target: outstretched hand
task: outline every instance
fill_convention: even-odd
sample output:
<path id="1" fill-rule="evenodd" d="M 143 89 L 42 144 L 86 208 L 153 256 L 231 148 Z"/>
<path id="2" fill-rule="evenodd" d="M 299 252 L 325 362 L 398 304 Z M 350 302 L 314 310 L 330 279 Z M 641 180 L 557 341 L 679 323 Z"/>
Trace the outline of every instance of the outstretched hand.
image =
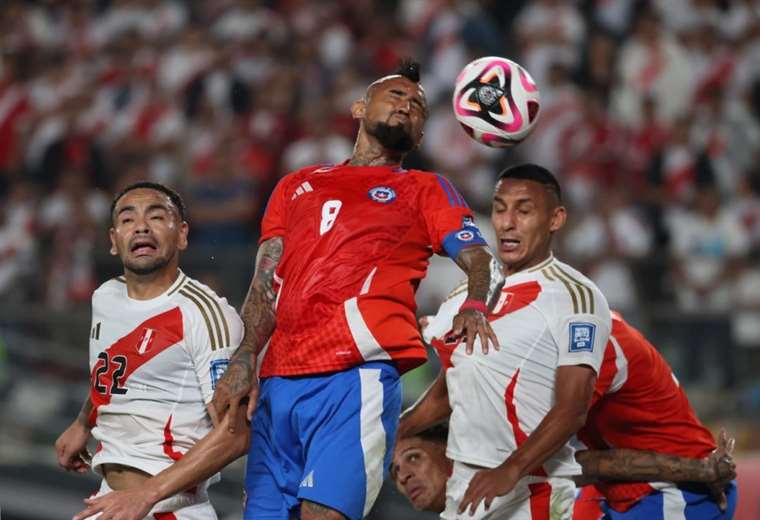
<path id="1" fill-rule="evenodd" d="M 729 436 L 725 430 L 722 428 L 718 440 L 718 446 L 707 459 L 707 463 L 711 466 L 714 472 L 715 481 L 706 483 L 713 497 L 716 501 L 721 511 L 725 511 L 727 507 L 727 498 L 725 492 L 726 485 L 736 477 L 736 467 L 733 458 L 733 454 L 735 446 L 735 439 Z"/>
<path id="2" fill-rule="evenodd" d="M 479 336 L 481 344 L 482 352 L 487 355 L 489 348 L 489 341 L 495 350 L 499 350 L 499 346 L 498 339 L 489 322 L 486 315 L 481 311 L 473 309 L 463 309 L 453 318 L 453 336 L 458 338 L 464 334 L 466 338 L 466 352 L 468 355 L 473 353 L 475 339 Z"/>
<path id="3" fill-rule="evenodd" d="M 236 418 L 240 404 L 246 403 L 246 417 L 250 422 L 256 406 L 259 390 L 258 380 L 250 363 L 238 362 L 231 363 L 218 383 L 213 396 L 210 409 L 215 424 L 220 424 L 226 414 L 229 413 Z M 235 433 L 235 421 L 229 421 L 229 433 Z"/>

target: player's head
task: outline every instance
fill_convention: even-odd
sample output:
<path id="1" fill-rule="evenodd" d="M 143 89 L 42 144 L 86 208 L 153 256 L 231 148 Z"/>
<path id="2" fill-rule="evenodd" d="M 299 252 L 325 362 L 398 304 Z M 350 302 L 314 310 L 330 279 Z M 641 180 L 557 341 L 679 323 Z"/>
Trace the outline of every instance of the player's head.
<path id="1" fill-rule="evenodd" d="M 160 184 L 149 182 L 137 182 L 126 187 L 114 197 L 111 208 L 112 225 L 110 230 L 111 254 L 119 256 L 126 270 L 139 275 L 145 275 L 157 272 L 165 268 L 173 269 L 177 267 L 179 252 L 187 247 L 188 225 L 185 220 L 185 206 L 179 194 L 170 188 Z"/>
<path id="2" fill-rule="evenodd" d="M 555 177 L 546 168 L 533 164 L 523 164 L 506 169 L 501 172 L 494 191 L 491 220 L 496 234 L 498 254 L 508 274 L 528 268 L 541 262 L 549 255 L 552 235 L 563 226 L 566 220 L 566 211 L 562 204 L 560 187 Z"/>
<path id="3" fill-rule="evenodd" d="M 404 495 L 411 503 L 415 509 L 437 512 L 443 512 L 445 504 L 446 482 L 451 472 L 451 461 L 447 459 L 445 453 L 448 430 L 446 426 L 440 425 L 426 430 L 415 436 L 399 439 L 396 445 L 391 466 L 391 477 L 400 493 Z"/>
<path id="4" fill-rule="evenodd" d="M 428 115 L 427 103 L 424 91 L 419 82 L 419 64 L 405 60 L 394 74 L 378 79 L 368 87 L 364 97 L 351 106 L 352 118 L 360 121 L 360 137 L 364 134 L 371 140 L 377 142 L 385 149 L 398 154 L 404 154 L 416 148 L 422 140 L 424 125 Z"/>

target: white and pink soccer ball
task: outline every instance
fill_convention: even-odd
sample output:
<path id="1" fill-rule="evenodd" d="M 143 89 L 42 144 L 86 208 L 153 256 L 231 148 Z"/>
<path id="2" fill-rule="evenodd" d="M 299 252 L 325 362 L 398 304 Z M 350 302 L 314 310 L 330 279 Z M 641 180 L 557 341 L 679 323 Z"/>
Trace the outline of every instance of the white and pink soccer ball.
<path id="1" fill-rule="evenodd" d="M 490 147 L 506 147 L 519 143 L 529 135 L 535 126 L 540 110 L 540 97 L 538 89 L 533 79 L 523 67 L 513 61 L 499 57 L 484 57 L 473 61 L 464 67 L 457 78 L 453 98 L 453 105 L 455 116 L 467 133 L 475 140 Z"/>

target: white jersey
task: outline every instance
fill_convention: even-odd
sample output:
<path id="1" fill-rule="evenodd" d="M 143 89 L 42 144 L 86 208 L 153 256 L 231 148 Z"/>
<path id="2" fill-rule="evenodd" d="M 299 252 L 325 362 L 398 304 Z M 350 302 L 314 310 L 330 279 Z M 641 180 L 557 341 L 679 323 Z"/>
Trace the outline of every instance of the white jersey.
<path id="1" fill-rule="evenodd" d="M 242 339 L 243 327 L 239 316 L 226 300 L 217 296 L 211 289 L 180 272 L 178 279 L 165 293 L 148 301 L 129 298 L 123 277 L 109 280 L 96 290 L 92 298 L 92 327 L 90 337 L 90 398 L 93 404 L 92 433 L 98 444 L 92 463 L 94 469 L 105 463 L 117 463 L 155 474 L 169 466 L 213 428 L 207 409 L 216 383 L 227 367 L 231 356 Z"/>
<path id="2" fill-rule="evenodd" d="M 559 366 L 584 364 L 592 367 L 598 375 L 611 328 L 611 315 L 605 298 L 592 281 L 571 267 L 551 257 L 536 267 L 507 277 L 499 300 L 489 320 L 502 348 L 484 355 L 477 339 L 473 355 L 466 355 L 464 341 L 445 341 L 453 319 L 466 296 L 466 288 L 455 290 L 424 331 L 425 338 L 435 346 L 444 365 L 451 409 L 447 454 L 450 459 L 478 466 L 494 467 L 500 464 L 531 434 L 554 405 L 555 374 Z M 580 474 L 580 468 L 575 461 L 573 447 L 568 443 L 546 461 L 542 470 L 533 474 L 562 477 Z"/>

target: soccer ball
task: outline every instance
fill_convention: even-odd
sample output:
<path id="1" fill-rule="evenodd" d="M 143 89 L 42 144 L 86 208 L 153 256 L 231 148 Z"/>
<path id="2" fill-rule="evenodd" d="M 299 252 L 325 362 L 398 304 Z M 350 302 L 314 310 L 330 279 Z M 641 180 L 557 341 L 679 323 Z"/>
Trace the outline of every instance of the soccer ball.
<path id="1" fill-rule="evenodd" d="M 506 147 L 519 143 L 527 137 L 535 126 L 540 110 L 540 98 L 537 86 L 526 70 L 517 63 L 501 57 L 484 57 L 473 61 L 464 67 L 457 78 L 453 98 L 453 105 L 455 116 L 466 132 L 475 140 L 490 147 Z"/>

